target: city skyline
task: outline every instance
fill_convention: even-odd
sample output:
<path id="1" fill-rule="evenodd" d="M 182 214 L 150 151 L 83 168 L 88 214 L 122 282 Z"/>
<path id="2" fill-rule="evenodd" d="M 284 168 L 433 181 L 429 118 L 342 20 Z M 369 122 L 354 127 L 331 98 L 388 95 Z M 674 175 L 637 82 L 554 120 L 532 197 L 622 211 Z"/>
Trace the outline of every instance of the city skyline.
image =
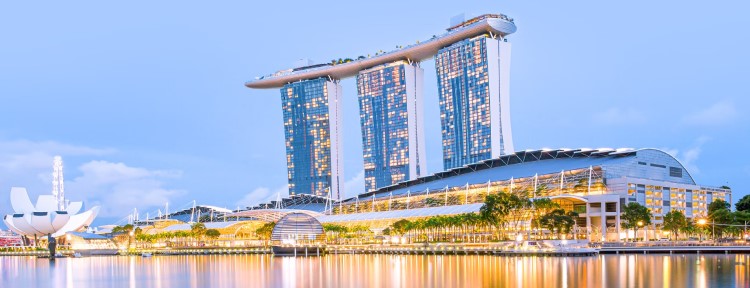
<path id="1" fill-rule="evenodd" d="M 144 33 L 158 52 L 124 44 L 116 38 L 135 39 L 167 7 L 156 7 L 154 12 L 145 12 L 145 24 L 133 26 L 129 19 L 98 16 L 70 22 L 43 34 L 41 27 L 28 24 L 9 36 L 13 45 L 1 49 L 4 60 L 3 95 L 11 95 L 1 111 L 3 123 L 17 123 L 0 129 L 4 178 L 0 190 L 13 186 L 27 186 L 32 194 L 50 193 L 52 155 L 61 154 L 66 158 L 66 193 L 93 203 L 105 202 L 103 194 L 120 193 L 123 206 L 161 207 L 166 202 L 177 204 L 194 200 L 231 208 L 240 202 L 256 203 L 273 198 L 285 184 L 284 142 L 278 90 L 254 92 L 241 86 L 248 77 L 290 65 L 279 64 L 304 57 L 321 60 L 360 53 L 389 43 L 404 44 L 440 33 L 452 16 L 463 11 L 479 13 L 500 12 L 515 18 L 520 30 L 512 36 L 514 51 L 511 81 L 515 150 L 549 147 L 654 147 L 666 149 L 695 171 L 700 183 L 732 186 L 734 200 L 747 194 L 748 185 L 740 182 L 750 171 L 744 159 L 721 159 L 729 151 L 741 149 L 749 134 L 742 108 L 749 106 L 740 68 L 750 62 L 740 49 L 748 45 L 736 29 L 746 23 L 734 5 L 704 7 L 697 5 L 660 3 L 651 9 L 634 9 L 638 5 L 610 4 L 609 9 L 634 12 L 613 14 L 607 9 L 594 13 L 583 6 L 535 8 L 518 4 L 490 8 L 470 3 L 463 9 L 441 7 L 434 16 L 413 25 L 393 24 L 370 17 L 362 20 L 400 28 L 399 34 L 378 30 L 362 41 L 337 40 L 335 46 L 313 45 L 303 51 L 285 48 L 313 36 L 295 35 L 302 39 L 286 39 L 263 30 L 260 35 L 272 40 L 265 44 L 232 38 L 248 27 L 259 27 L 282 15 L 276 12 L 246 23 L 238 12 L 208 29 L 227 29 L 216 35 L 190 22 L 192 17 L 167 15 L 189 29 L 161 25 L 152 33 Z M 343 180 L 364 187 L 361 141 L 351 140 L 344 142 L 345 158 Z M 427 175 L 442 170 L 438 125 L 426 125 Z M 358 113 L 354 82 L 342 83 L 346 118 Z M 426 103 L 436 102 L 434 63 L 424 62 Z M 713 21 L 700 27 L 687 28 L 674 24 L 687 15 L 705 15 Z M 575 34 L 561 35 L 551 22 L 564 20 L 579 26 Z M 652 21 L 625 28 L 624 16 L 641 14 Z M 68 39 L 57 36 L 62 29 L 74 31 L 93 22 L 105 24 L 87 29 Z M 344 134 L 355 140 L 361 128 L 359 122 L 343 124 Z M 103 219 L 124 216 L 117 208 L 102 206 Z M 327 25 L 353 22 L 352 15 L 337 19 L 320 19 Z M 436 119 L 438 105 L 425 107 L 425 119 Z M 57 20 L 55 7 L 47 7 L 38 14 Z M 8 14 L 6 27 L 28 22 Z M 623 39 L 609 35 L 632 30 L 641 32 Z M 712 38 L 694 42 L 676 41 L 696 35 Z M 133 85 L 112 86 L 112 79 L 124 79 Z M 198 7 L 189 6 L 185 14 L 194 16 Z M 112 64 L 93 70 L 91 62 Z M 214 43 L 190 48 L 193 41 Z M 37 33 L 44 37 L 28 39 L 22 35 Z M 81 48 L 101 38 L 92 49 Z M 582 25 L 596 21 L 598 28 Z M 316 39 L 324 44 L 333 38 Z M 343 27 L 343 34 L 355 29 Z M 299 55 L 285 59 L 278 55 Z"/>

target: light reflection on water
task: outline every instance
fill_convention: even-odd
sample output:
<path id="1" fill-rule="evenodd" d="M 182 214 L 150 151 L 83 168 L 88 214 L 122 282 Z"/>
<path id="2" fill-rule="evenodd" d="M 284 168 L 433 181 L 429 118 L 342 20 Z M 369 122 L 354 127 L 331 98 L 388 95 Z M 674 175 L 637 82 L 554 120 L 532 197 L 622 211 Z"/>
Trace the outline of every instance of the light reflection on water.
<path id="1" fill-rule="evenodd" d="M 750 286 L 750 255 L 692 255 L 605 255 L 589 257 L 522 257 L 466 256 L 368 255 L 330 255 L 322 257 L 297 258 L 260 255 L 160 256 L 145 258 L 135 256 L 74 258 L 59 259 L 54 263 L 33 257 L 0 257 L 0 287 L 265 287 L 737 287 Z"/>

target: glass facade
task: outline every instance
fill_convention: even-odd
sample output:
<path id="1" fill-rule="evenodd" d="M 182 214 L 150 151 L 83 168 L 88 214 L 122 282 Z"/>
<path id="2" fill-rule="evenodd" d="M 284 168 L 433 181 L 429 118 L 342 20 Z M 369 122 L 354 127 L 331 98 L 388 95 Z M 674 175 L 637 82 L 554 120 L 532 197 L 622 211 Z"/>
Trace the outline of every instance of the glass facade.
<path id="1" fill-rule="evenodd" d="M 361 71 L 357 76 L 364 163 L 365 181 L 365 190 L 369 191 L 419 177 L 423 155 L 419 150 L 423 147 L 422 140 L 419 136 L 422 131 L 418 110 L 421 106 L 421 89 L 417 84 L 421 84 L 422 74 L 422 69 L 403 61 L 399 61 Z"/>
<path id="2" fill-rule="evenodd" d="M 501 73 L 500 69 L 506 69 L 510 67 L 497 64 L 502 60 L 499 45 L 508 45 L 485 35 L 463 40 L 442 49 L 435 55 L 442 133 L 444 169 L 449 169 L 496 157 L 503 153 L 504 147 L 501 124 L 501 92 L 500 83 L 507 71 Z"/>
<path id="3" fill-rule="evenodd" d="M 338 128 L 339 114 L 338 100 L 340 96 L 340 88 L 339 84 L 323 78 L 314 79 L 287 84 L 281 90 L 285 135 L 286 154 L 288 166 L 289 195 L 310 194 L 327 197 L 330 187 L 331 197 L 338 198 L 339 194 L 340 156 L 340 144 Z"/>

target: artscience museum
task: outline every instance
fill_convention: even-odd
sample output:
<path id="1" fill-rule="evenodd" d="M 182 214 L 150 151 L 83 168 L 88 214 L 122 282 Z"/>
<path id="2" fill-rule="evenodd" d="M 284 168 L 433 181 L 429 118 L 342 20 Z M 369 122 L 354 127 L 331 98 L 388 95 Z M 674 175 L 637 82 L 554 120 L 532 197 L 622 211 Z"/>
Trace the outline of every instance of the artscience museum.
<path id="1" fill-rule="evenodd" d="M 84 229 L 90 225 L 98 214 L 99 210 L 98 206 L 92 208 L 86 211 L 79 213 L 83 207 L 83 202 L 72 202 L 66 205 L 64 199 L 62 202 L 53 195 L 40 195 L 37 199 L 36 204 L 32 204 L 29 196 L 25 188 L 17 187 L 12 187 L 10 195 L 10 201 L 15 214 L 5 215 L 3 218 L 5 225 L 13 232 L 30 237 L 45 236 L 59 237 L 64 235 L 69 232 L 80 231 Z"/>

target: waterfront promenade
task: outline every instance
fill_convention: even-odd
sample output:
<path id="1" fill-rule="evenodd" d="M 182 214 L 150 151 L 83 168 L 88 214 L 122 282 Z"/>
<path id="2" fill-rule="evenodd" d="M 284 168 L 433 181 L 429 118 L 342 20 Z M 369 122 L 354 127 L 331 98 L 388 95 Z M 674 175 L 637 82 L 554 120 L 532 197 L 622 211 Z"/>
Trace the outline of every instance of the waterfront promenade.
<path id="1" fill-rule="evenodd" d="M 582 247 L 548 246 L 540 248 L 529 248 L 515 246 L 513 242 L 485 243 L 467 245 L 440 243 L 426 245 L 422 244 L 400 245 L 330 245 L 320 246 L 325 248 L 327 254 L 387 254 L 410 255 L 485 255 L 508 256 L 543 256 L 558 257 L 591 256 L 598 254 L 750 254 L 750 245 L 739 245 L 735 243 L 721 244 L 683 242 L 669 243 L 597 243 Z M 239 247 L 233 248 L 213 247 L 205 248 L 148 249 L 137 249 L 121 250 L 117 255 L 140 255 L 144 253 L 150 253 L 154 255 L 228 255 L 251 254 L 272 254 L 271 247 Z M 17 251 L 0 251 L 0 256 L 44 256 L 49 253 L 45 250 L 21 250 Z M 64 256 L 72 256 L 75 251 L 69 250 L 61 250 L 60 253 Z"/>

